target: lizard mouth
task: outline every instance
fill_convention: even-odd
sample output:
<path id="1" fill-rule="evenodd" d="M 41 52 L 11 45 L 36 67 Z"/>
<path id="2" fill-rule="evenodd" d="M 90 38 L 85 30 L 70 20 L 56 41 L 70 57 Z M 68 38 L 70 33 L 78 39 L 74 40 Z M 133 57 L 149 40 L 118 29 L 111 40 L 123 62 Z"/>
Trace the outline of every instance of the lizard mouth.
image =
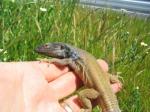
<path id="1" fill-rule="evenodd" d="M 36 48 L 35 51 L 36 52 L 42 54 L 45 52 L 46 52 L 44 48 L 41 46 L 40 46 Z"/>

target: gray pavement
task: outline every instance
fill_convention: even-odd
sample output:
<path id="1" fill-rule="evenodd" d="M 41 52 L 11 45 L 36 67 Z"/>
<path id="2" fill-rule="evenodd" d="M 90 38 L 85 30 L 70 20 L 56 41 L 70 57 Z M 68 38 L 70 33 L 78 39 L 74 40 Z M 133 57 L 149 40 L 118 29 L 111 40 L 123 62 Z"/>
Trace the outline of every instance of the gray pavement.
<path id="1" fill-rule="evenodd" d="M 107 8 L 111 8 L 119 10 L 124 10 L 128 12 L 140 13 L 148 15 L 150 15 L 150 0 L 80 0 L 81 4 L 89 5 L 97 7 L 102 7 L 103 9 L 103 7 Z"/>

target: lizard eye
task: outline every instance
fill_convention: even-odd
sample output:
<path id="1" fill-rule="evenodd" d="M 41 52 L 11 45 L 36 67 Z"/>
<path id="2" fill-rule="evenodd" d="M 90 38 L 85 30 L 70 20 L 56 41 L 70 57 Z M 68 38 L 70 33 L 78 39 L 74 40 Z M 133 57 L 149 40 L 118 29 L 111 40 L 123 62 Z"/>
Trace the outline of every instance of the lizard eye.
<path id="1" fill-rule="evenodd" d="M 47 43 L 45 46 L 45 48 L 48 48 L 49 47 Z"/>
<path id="2" fill-rule="evenodd" d="M 64 46 L 59 47 L 62 49 L 64 49 Z"/>

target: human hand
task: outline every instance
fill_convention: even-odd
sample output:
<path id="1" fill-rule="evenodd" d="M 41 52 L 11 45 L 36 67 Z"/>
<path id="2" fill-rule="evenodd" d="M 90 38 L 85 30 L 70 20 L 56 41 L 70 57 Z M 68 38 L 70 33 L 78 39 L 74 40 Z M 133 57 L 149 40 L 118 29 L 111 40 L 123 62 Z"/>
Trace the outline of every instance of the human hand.
<path id="1" fill-rule="evenodd" d="M 5 112 L 2 110 L 8 110 L 8 108 L 16 112 L 65 112 L 64 108 L 60 105 L 59 100 L 69 95 L 82 85 L 81 80 L 79 80 L 77 76 L 71 71 L 66 67 L 60 67 L 56 66 L 53 64 L 49 64 L 41 62 L 41 64 L 38 61 L 34 62 L 17 62 L 11 63 L 12 69 L 15 68 L 15 70 L 11 70 L 10 72 L 4 70 L 2 73 L 7 75 L 8 74 L 15 77 L 15 81 L 11 81 L 13 86 L 9 88 L 10 89 L 0 96 L 0 99 L 3 99 L 4 102 L 0 103 L 0 107 L 3 105 L 3 108 L 0 109 L 1 112 Z M 76 112 L 80 111 L 81 105 L 77 96 L 76 95 L 64 100 Z M 108 70 L 108 66 L 104 61 L 100 60 L 98 61 L 103 70 L 107 72 Z M 121 85 L 117 83 L 116 84 L 112 84 L 112 88 L 115 93 L 119 91 L 120 91 Z M 9 76 L 9 79 L 11 80 L 14 78 Z M 12 93 L 11 97 L 7 97 Z M 5 106 L 4 104 L 9 104 L 9 106 L 7 105 Z M 0 89 L 1 91 L 1 87 L 0 85 Z"/>

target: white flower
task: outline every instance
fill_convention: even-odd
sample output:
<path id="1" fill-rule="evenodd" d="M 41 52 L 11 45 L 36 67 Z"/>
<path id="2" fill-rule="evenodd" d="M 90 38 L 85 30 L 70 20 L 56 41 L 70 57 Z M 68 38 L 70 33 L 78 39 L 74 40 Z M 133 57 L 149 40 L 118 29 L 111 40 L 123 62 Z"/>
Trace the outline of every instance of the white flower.
<path id="1" fill-rule="evenodd" d="M 136 89 L 139 90 L 139 86 L 137 86 Z"/>
<path id="2" fill-rule="evenodd" d="M 46 8 L 42 8 L 41 6 L 40 10 L 43 12 L 46 12 L 48 10 Z"/>
<path id="3" fill-rule="evenodd" d="M 141 42 L 141 46 L 147 47 L 149 45 L 143 42 Z"/>
<path id="4" fill-rule="evenodd" d="M 5 52 L 4 50 L 4 54 L 7 54 L 7 49 Z"/>
<path id="5" fill-rule="evenodd" d="M 3 52 L 3 53 L 3 54 L 7 54 L 7 50 L 4 51 L 4 53 L 3 50 L 5 49 L 0 49 L 0 53 Z"/>
<path id="6" fill-rule="evenodd" d="M 0 52 L 4 51 L 2 50 L 4 49 L 0 49 Z"/>
<path id="7" fill-rule="evenodd" d="M 4 58 L 3 61 L 7 61 L 7 58 Z"/>
<path id="8" fill-rule="evenodd" d="M 15 1 L 16 0 L 12 0 L 13 4 Z"/>

